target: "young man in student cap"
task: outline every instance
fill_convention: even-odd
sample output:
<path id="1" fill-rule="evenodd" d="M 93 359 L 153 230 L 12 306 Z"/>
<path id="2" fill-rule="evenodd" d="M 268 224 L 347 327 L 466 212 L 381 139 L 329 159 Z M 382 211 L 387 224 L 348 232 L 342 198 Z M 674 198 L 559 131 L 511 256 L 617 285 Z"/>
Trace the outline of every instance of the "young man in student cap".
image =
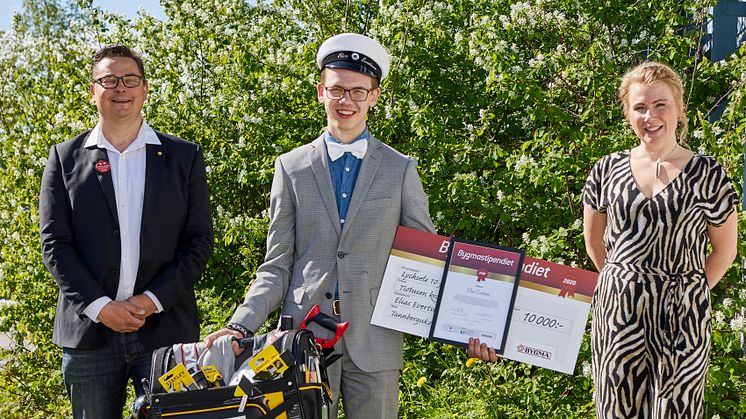
<path id="1" fill-rule="evenodd" d="M 321 78 L 317 86 L 318 101 L 324 106 L 327 118 L 326 130 L 318 138 L 277 158 L 270 198 L 271 221 L 267 241 L 267 252 L 243 303 L 236 311 L 226 328 L 207 337 L 208 344 L 223 334 L 243 336 L 256 332 L 270 313 L 281 305 L 283 314 L 292 315 L 296 327 L 315 303 L 319 304 L 323 312 L 351 325 L 335 348 L 344 356 L 328 369 L 336 408 L 341 393 L 346 416 L 350 418 L 397 418 L 398 376 L 403 364 L 403 333 L 369 324 L 397 227 L 402 225 L 430 232 L 435 231 L 429 215 L 428 202 L 419 177 L 415 160 L 398 152 L 370 134 L 366 119 L 369 109 L 376 105 L 381 91 L 379 85 L 389 72 L 390 57 L 384 48 L 373 39 L 359 34 L 344 33 L 325 40 L 316 55 Z M 331 338 L 333 334 L 324 329 L 312 326 L 314 334 L 323 338 Z"/>

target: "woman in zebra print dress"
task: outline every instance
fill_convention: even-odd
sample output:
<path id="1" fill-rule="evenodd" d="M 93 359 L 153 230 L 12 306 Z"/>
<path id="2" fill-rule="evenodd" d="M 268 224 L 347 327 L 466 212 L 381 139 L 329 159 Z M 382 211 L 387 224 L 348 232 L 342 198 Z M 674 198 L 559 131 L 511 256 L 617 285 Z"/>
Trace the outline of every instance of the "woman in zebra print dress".
<path id="1" fill-rule="evenodd" d="M 590 172 L 584 191 L 584 233 L 587 251 L 600 274 L 593 301 L 592 352 L 596 410 L 599 418 L 701 418 L 710 344 L 710 289 L 717 284 L 735 258 L 737 234 L 734 189 L 724 169 L 712 158 L 695 154 L 678 144 L 676 136 L 685 137 L 687 124 L 681 80 L 671 68 L 660 63 L 648 62 L 633 68 L 623 77 L 619 93 L 625 116 L 640 141 L 638 147 L 603 157 Z M 707 255 L 708 240 L 712 249 Z"/>

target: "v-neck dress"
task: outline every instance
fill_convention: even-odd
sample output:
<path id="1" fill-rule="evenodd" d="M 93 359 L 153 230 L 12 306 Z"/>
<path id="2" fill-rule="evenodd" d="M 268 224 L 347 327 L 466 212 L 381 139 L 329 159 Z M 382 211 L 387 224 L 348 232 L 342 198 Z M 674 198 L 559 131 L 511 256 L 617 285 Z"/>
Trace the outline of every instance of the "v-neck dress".
<path id="1" fill-rule="evenodd" d="M 679 175 L 657 194 L 648 198 L 639 190 L 631 170 L 628 150 L 605 156 L 596 163 L 587 180 L 583 195 L 584 204 L 608 217 L 604 238 L 607 254 L 594 295 L 591 337 L 596 409 L 599 418 L 701 418 L 710 346 L 710 296 L 704 269 L 708 239 L 707 226 L 723 224 L 734 209 L 735 191 L 726 171 L 712 158 L 695 154 Z"/>

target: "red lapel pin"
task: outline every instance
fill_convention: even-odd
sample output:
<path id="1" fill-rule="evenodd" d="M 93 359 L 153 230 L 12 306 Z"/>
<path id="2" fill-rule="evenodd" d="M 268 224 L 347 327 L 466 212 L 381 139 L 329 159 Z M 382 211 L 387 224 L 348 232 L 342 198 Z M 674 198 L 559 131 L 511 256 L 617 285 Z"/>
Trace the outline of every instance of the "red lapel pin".
<path id="1" fill-rule="evenodd" d="M 97 172 L 103 174 L 108 172 L 111 170 L 110 163 L 106 160 L 102 159 L 95 163 L 95 168 Z"/>

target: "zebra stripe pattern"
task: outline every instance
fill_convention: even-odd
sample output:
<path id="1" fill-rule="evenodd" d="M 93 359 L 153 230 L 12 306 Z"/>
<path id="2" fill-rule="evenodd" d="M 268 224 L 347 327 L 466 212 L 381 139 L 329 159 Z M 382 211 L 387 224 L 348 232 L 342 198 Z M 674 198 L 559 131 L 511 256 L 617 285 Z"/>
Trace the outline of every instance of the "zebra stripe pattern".
<path id="1" fill-rule="evenodd" d="M 699 418 L 702 414 L 710 344 L 710 296 L 704 270 L 706 254 L 708 224 L 721 225 L 734 209 L 735 191 L 724 169 L 712 158 L 695 154 L 679 175 L 655 196 L 648 198 L 637 187 L 630 168 L 629 150 L 603 157 L 591 171 L 584 189 L 584 204 L 608 216 L 604 238 L 607 254 L 593 298 L 592 353 L 596 409 L 598 418 Z"/>

